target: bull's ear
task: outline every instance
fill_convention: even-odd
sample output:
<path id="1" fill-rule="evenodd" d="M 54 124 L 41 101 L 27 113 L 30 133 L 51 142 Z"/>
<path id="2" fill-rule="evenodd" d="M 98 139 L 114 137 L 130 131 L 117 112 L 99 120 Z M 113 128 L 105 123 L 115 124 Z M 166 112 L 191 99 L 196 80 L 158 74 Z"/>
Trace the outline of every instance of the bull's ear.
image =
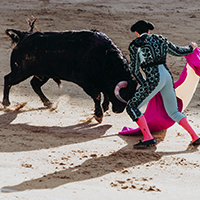
<path id="1" fill-rule="evenodd" d="M 123 81 L 119 82 L 116 86 L 114 91 L 116 98 L 122 102 L 127 104 L 127 100 L 126 102 L 120 95 L 120 89 L 122 88 L 126 88 L 128 84 L 128 82 L 126 81 Z"/>

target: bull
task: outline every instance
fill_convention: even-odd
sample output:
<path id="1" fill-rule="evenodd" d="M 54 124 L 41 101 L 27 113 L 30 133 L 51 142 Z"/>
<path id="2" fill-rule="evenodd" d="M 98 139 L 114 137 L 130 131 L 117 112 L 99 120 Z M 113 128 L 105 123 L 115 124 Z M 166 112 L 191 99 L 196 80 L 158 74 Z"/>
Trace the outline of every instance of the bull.
<path id="1" fill-rule="evenodd" d="M 36 94 L 38 95 L 45 106 L 51 106 L 52 104 L 48 98 L 42 92 L 41 88 L 51 77 L 59 86 L 62 80 L 70 81 L 78 85 L 93 99 L 95 106 L 94 117 L 101 124 L 103 117 L 103 111 L 105 112 L 109 107 L 109 102 L 112 102 L 112 111 L 116 113 L 121 113 L 125 109 L 126 103 L 134 93 L 137 86 L 137 82 L 131 75 L 128 62 L 126 58 L 108 36 L 101 32 L 94 30 L 64 31 L 66 32 L 31 32 L 33 31 L 24 32 L 13 29 L 7 29 L 6 33 L 12 40 L 16 44 L 12 51 L 10 60 L 11 72 L 4 77 L 4 85 L 3 106 L 10 106 L 9 93 L 11 87 L 19 83 L 32 76 L 31 85 Z M 104 98 L 102 105 L 101 104 L 101 92 Z"/>

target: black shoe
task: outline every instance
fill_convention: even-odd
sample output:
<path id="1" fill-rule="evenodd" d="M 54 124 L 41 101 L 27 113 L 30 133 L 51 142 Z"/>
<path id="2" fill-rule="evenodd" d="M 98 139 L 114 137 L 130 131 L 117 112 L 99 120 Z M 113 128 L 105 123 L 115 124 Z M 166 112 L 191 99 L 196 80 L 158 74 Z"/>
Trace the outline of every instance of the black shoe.
<path id="1" fill-rule="evenodd" d="M 132 146 L 135 148 L 144 148 L 152 146 L 155 146 L 157 144 L 155 140 L 156 139 L 152 139 L 150 140 L 144 141 L 144 142 L 140 140 L 139 143 L 138 143 Z"/>
<path id="2" fill-rule="evenodd" d="M 200 138 L 198 138 L 198 139 L 191 143 L 191 145 L 195 146 L 199 146 L 200 144 Z"/>

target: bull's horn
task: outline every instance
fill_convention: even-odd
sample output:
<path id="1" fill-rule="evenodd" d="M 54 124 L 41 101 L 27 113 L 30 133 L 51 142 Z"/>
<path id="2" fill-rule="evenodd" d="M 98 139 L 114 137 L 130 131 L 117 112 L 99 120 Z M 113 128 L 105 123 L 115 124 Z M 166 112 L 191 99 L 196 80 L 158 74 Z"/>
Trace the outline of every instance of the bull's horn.
<path id="1" fill-rule="evenodd" d="M 120 100 L 122 102 L 128 104 L 126 103 L 128 102 L 123 99 L 122 98 L 120 95 L 120 89 L 123 88 L 127 87 L 128 83 L 127 81 L 122 81 L 120 82 L 116 85 L 116 86 L 114 91 L 115 95 L 119 101 Z"/>

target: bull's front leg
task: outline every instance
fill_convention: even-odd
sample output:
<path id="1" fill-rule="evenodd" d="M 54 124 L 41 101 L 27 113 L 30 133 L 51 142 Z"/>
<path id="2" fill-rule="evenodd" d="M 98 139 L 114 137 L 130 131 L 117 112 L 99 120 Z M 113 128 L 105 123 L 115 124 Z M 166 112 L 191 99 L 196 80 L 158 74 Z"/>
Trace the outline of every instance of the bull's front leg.
<path id="1" fill-rule="evenodd" d="M 100 91 L 99 91 L 95 88 L 93 84 L 88 84 L 86 88 L 86 86 L 84 87 L 82 86 L 82 87 L 87 94 L 93 99 L 95 106 L 94 116 L 97 122 L 101 123 L 103 118 L 103 114 L 101 106 L 101 96 Z M 84 85 L 82 84 L 84 83 L 80 84 L 81 85 Z M 84 84 L 86 82 L 85 80 Z"/>
<path id="2" fill-rule="evenodd" d="M 100 93 L 99 93 L 96 98 L 93 99 L 95 104 L 95 111 L 94 115 L 97 122 L 101 123 L 103 119 L 103 114 L 101 106 L 101 97 Z"/>
<path id="3" fill-rule="evenodd" d="M 103 93 L 104 97 L 104 102 L 103 100 L 102 106 L 105 113 L 109 108 L 109 96 L 107 94 Z"/>

